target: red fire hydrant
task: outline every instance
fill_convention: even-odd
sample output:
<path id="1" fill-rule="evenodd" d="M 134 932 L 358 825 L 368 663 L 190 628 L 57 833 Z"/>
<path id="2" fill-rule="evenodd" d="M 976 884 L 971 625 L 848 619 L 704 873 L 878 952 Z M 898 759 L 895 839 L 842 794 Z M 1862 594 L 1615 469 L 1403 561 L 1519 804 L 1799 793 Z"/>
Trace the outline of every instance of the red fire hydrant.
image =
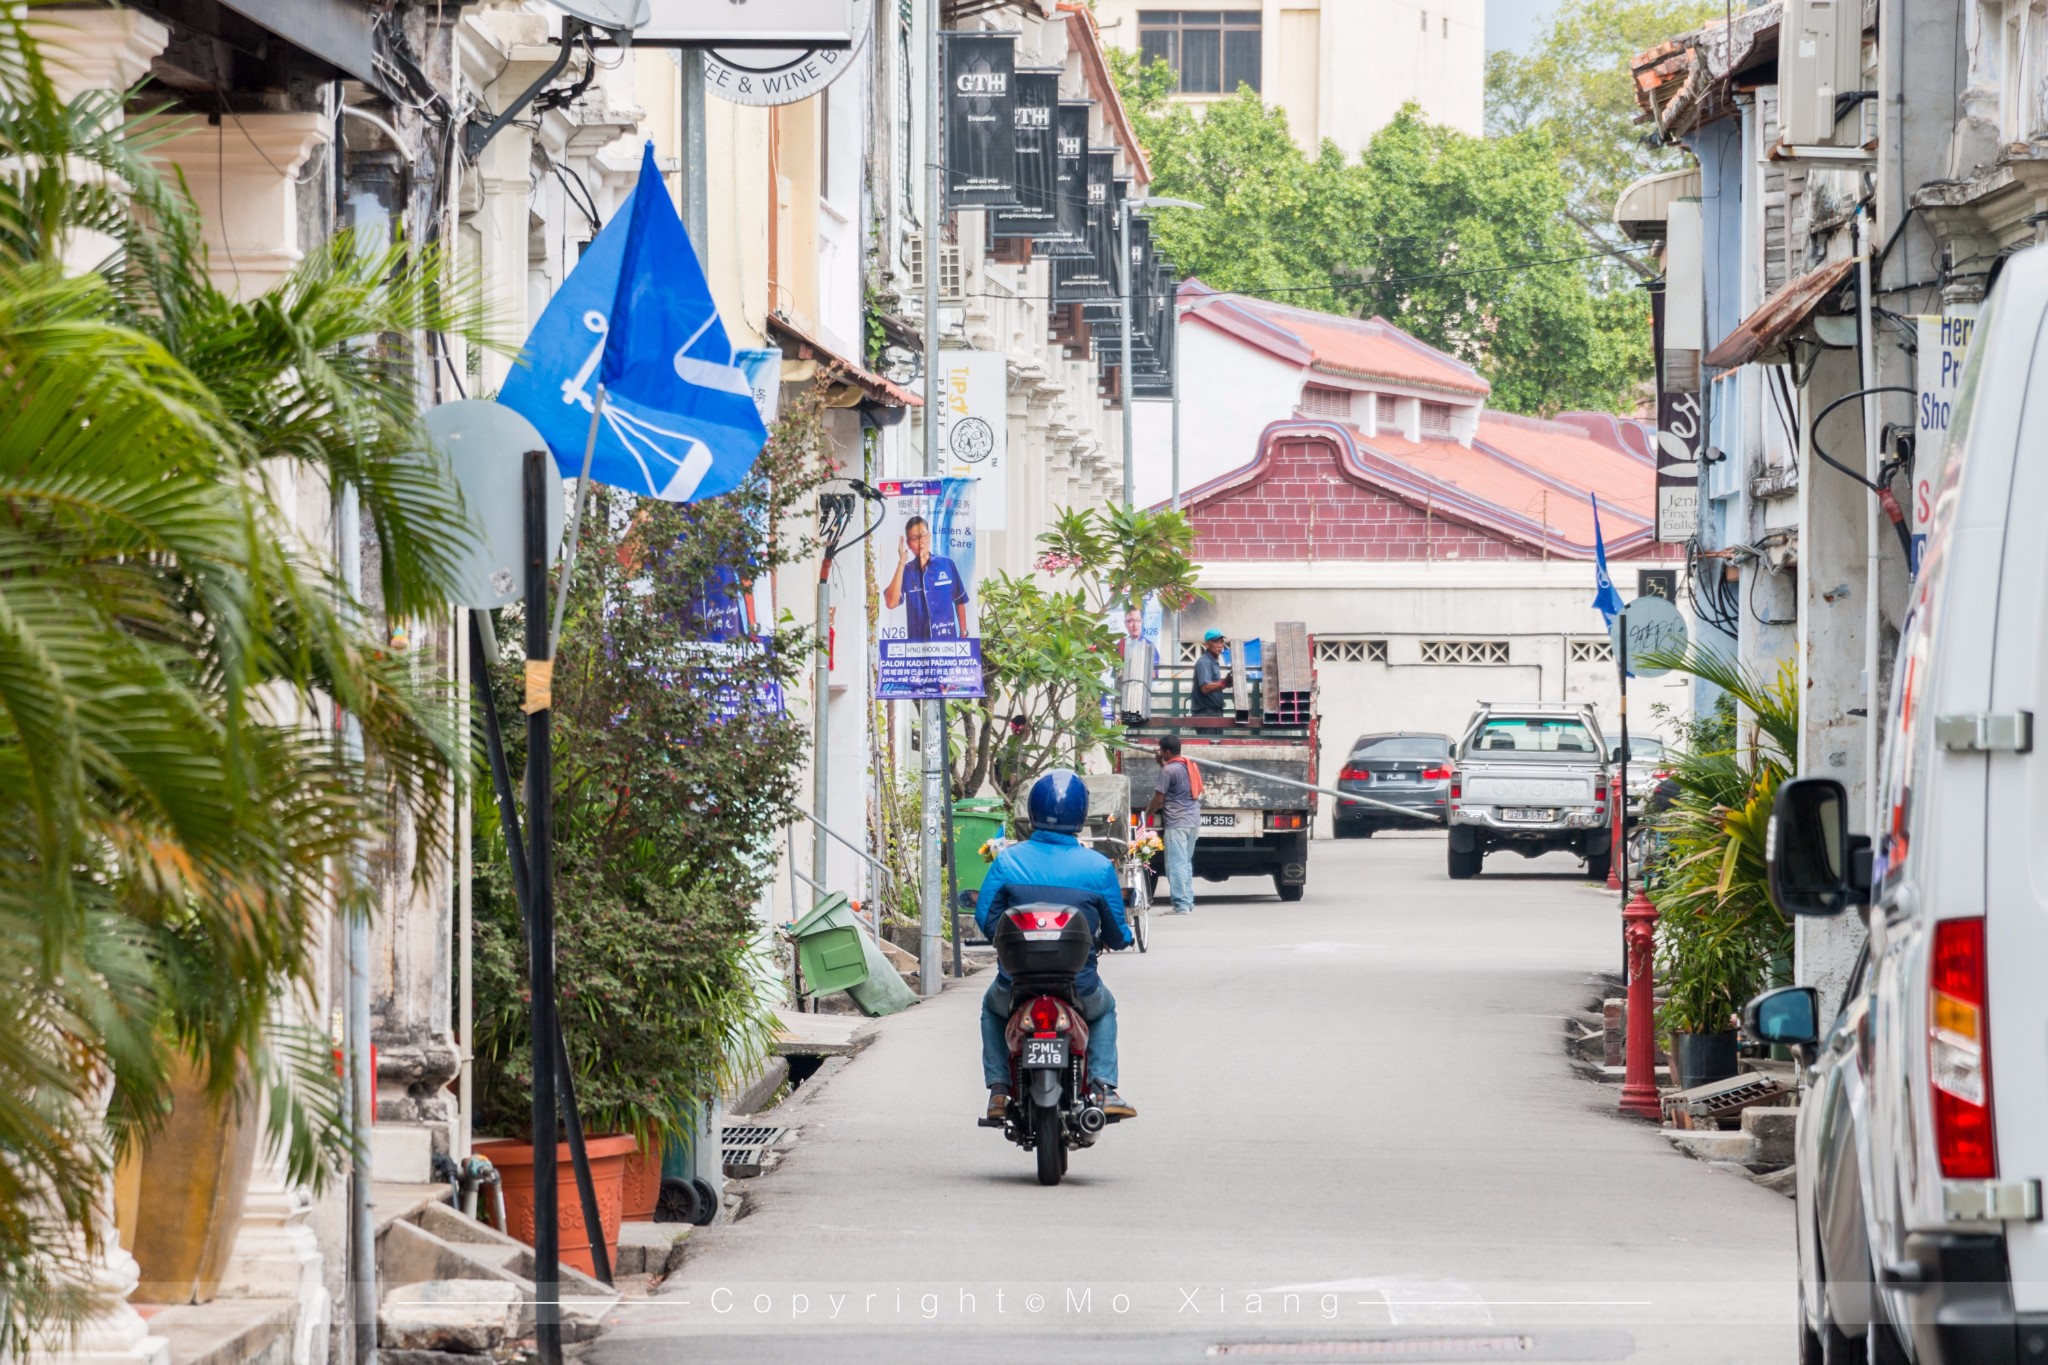
<path id="1" fill-rule="evenodd" d="M 1618 1105 L 1623 1111 L 1654 1120 L 1661 1119 L 1659 1093 L 1655 1078 L 1654 1003 L 1654 936 L 1658 913 L 1639 884 L 1622 912 L 1627 978 L 1627 1013 L 1625 1047 L 1625 1077 Z"/>

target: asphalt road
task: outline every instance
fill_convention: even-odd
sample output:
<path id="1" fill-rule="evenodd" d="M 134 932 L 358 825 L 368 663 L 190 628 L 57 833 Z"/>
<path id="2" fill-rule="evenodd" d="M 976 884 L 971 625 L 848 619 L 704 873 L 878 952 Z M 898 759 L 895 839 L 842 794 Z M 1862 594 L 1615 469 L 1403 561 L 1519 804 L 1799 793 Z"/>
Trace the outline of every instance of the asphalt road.
<path id="1" fill-rule="evenodd" d="M 799 1148 L 754 1187 L 750 1214 L 693 1241 L 687 1265 L 657 1298 L 626 1305 L 585 1357 L 596 1365 L 742 1361 L 1188 1361 L 1235 1356 L 1443 1360 L 1750 1362 L 1792 1358 L 1792 1205 L 1776 1193 L 1677 1154 L 1647 1125 L 1615 1115 L 1616 1090 L 1575 1076 L 1562 1050 L 1560 1015 L 1588 999 L 1590 974 L 1619 958 L 1618 907 L 1561 854 L 1529 862 L 1495 858 L 1478 881 L 1448 882 L 1440 836 L 1315 844 L 1306 899 L 1284 906 L 1257 880 L 1202 885 L 1194 917 L 1156 919 L 1151 953 L 1109 956 L 1103 970 L 1120 1002 L 1123 1091 L 1141 1112 L 1074 1157 L 1061 1187 L 1039 1188 L 1028 1155 L 973 1122 L 983 1101 L 974 1029 L 981 979 L 884 1022 L 879 1039 L 840 1073 L 798 1093 L 784 1120 L 802 1125 Z"/>

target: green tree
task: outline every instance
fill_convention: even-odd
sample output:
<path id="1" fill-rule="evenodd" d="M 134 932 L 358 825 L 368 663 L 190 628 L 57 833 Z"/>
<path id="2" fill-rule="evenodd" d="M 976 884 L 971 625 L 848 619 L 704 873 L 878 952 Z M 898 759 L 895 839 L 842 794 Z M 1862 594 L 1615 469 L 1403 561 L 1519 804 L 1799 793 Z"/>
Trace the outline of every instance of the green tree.
<path id="1" fill-rule="evenodd" d="M 1200 112 L 1166 99 L 1171 77 L 1126 55 L 1116 63 L 1121 85 L 1154 173 L 1153 192 L 1203 203 L 1206 211 L 1162 210 L 1155 215 L 1154 239 L 1182 270 L 1212 286 L 1352 316 L 1380 316 L 1478 368 L 1494 386 L 1494 407 L 1542 414 L 1572 408 L 1628 410 L 1650 369 L 1647 305 L 1626 268 L 1603 247 L 1591 250 L 1573 222 L 1568 174 L 1542 132 L 1482 139 L 1427 123 L 1412 105 L 1378 133 L 1356 161 L 1327 140 L 1313 157 L 1295 147 L 1283 112 L 1247 89 Z"/>
<path id="2" fill-rule="evenodd" d="M 1487 129 L 1494 136 L 1541 131 L 1555 148 L 1571 191 L 1568 214 L 1585 239 L 1603 248 L 1620 244 L 1611 216 L 1619 192 L 1636 177 L 1685 165 L 1688 153 L 1647 140 L 1639 115 L 1631 62 L 1636 55 L 1727 12 L 1724 5 L 1707 0 L 1563 0 L 1539 43 L 1525 55 L 1503 50 L 1489 54 L 1487 65 Z M 1639 269 L 1646 278 L 1655 273 L 1646 262 Z"/>
<path id="3" fill-rule="evenodd" d="M 0 219 L 0 671 L 0 1356 L 19 1355 L 27 1331 L 60 1327 L 83 1310 L 99 1200 L 115 1149 L 161 1119 L 172 1072 L 190 1062 L 221 1097 L 260 1086 L 294 1179 L 318 1185 L 345 1148 L 338 1089 L 323 1031 L 281 1026 L 278 1007 L 316 979 L 327 912 L 366 914 L 374 891 L 355 858 L 408 815 L 423 845 L 437 840 L 455 746 L 438 705 L 414 692 L 405 667 L 272 500 L 265 475 L 277 458 L 301 462 L 336 489 L 355 488 L 384 560 L 387 593 L 401 608 L 430 601 L 462 536 L 458 502 L 422 446 L 409 376 L 420 328 L 461 331 L 437 253 L 363 251 L 345 239 L 318 251 L 268 295 L 238 304 L 208 284 L 191 201 L 154 172 L 144 137 L 122 137 L 124 97 L 101 92 L 59 102 L 20 12 L 0 18 Z M 365 761 L 304 717 L 337 706 L 361 721 Z M 63 257 L 90 232 L 105 233 L 117 247 L 97 272 L 66 274 Z"/>

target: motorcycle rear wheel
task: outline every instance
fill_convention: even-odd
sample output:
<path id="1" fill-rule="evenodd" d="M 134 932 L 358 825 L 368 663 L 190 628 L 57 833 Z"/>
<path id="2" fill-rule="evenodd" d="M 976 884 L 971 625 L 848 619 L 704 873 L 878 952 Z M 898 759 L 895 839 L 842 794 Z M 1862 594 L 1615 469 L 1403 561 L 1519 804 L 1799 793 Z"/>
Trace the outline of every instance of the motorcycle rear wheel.
<path id="1" fill-rule="evenodd" d="M 1038 1183 L 1044 1186 L 1057 1186 L 1065 1169 L 1065 1156 L 1059 1112 L 1055 1108 L 1042 1107 L 1034 1109 L 1035 1143 Z"/>

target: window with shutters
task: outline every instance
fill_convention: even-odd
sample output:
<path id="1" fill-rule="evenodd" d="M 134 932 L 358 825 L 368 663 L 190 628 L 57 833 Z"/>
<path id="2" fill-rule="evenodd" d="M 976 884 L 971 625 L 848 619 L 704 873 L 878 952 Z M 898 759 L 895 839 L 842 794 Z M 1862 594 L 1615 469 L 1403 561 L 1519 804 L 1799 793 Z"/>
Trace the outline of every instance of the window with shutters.
<path id="1" fill-rule="evenodd" d="M 1389 395 L 1375 395 L 1375 412 L 1377 425 L 1382 429 L 1392 428 L 1397 424 L 1395 399 Z"/>
<path id="2" fill-rule="evenodd" d="M 1504 640 L 1423 640 L 1421 644 L 1421 663 L 1428 664 L 1502 666 L 1509 664 L 1509 643 Z"/>
<path id="3" fill-rule="evenodd" d="M 1451 420 L 1452 408 L 1448 403 L 1423 402 L 1420 406 L 1420 430 L 1424 437 L 1449 437 L 1452 433 Z"/>
<path id="4" fill-rule="evenodd" d="M 1351 415 L 1351 391 L 1312 384 L 1304 386 L 1300 407 L 1303 412 L 1312 415 L 1348 419 Z"/>
<path id="5" fill-rule="evenodd" d="M 1202 94 L 1232 94 L 1243 84 L 1256 92 L 1261 89 L 1261 14 L 1255 11 L 1183 10 L 1146 10 L 1137 16 L 1140 56 L 1146 65 L 1162 59 L 1177 73 L 1179 93 Z"/>
<path id="6" fill-rule="evenodd" d="M 1318 638 L 1316 642 L 1316 655 L 1318 663 L 1387 663 L 1387 642 L 1382 639 L 1338 639 Z"/>

